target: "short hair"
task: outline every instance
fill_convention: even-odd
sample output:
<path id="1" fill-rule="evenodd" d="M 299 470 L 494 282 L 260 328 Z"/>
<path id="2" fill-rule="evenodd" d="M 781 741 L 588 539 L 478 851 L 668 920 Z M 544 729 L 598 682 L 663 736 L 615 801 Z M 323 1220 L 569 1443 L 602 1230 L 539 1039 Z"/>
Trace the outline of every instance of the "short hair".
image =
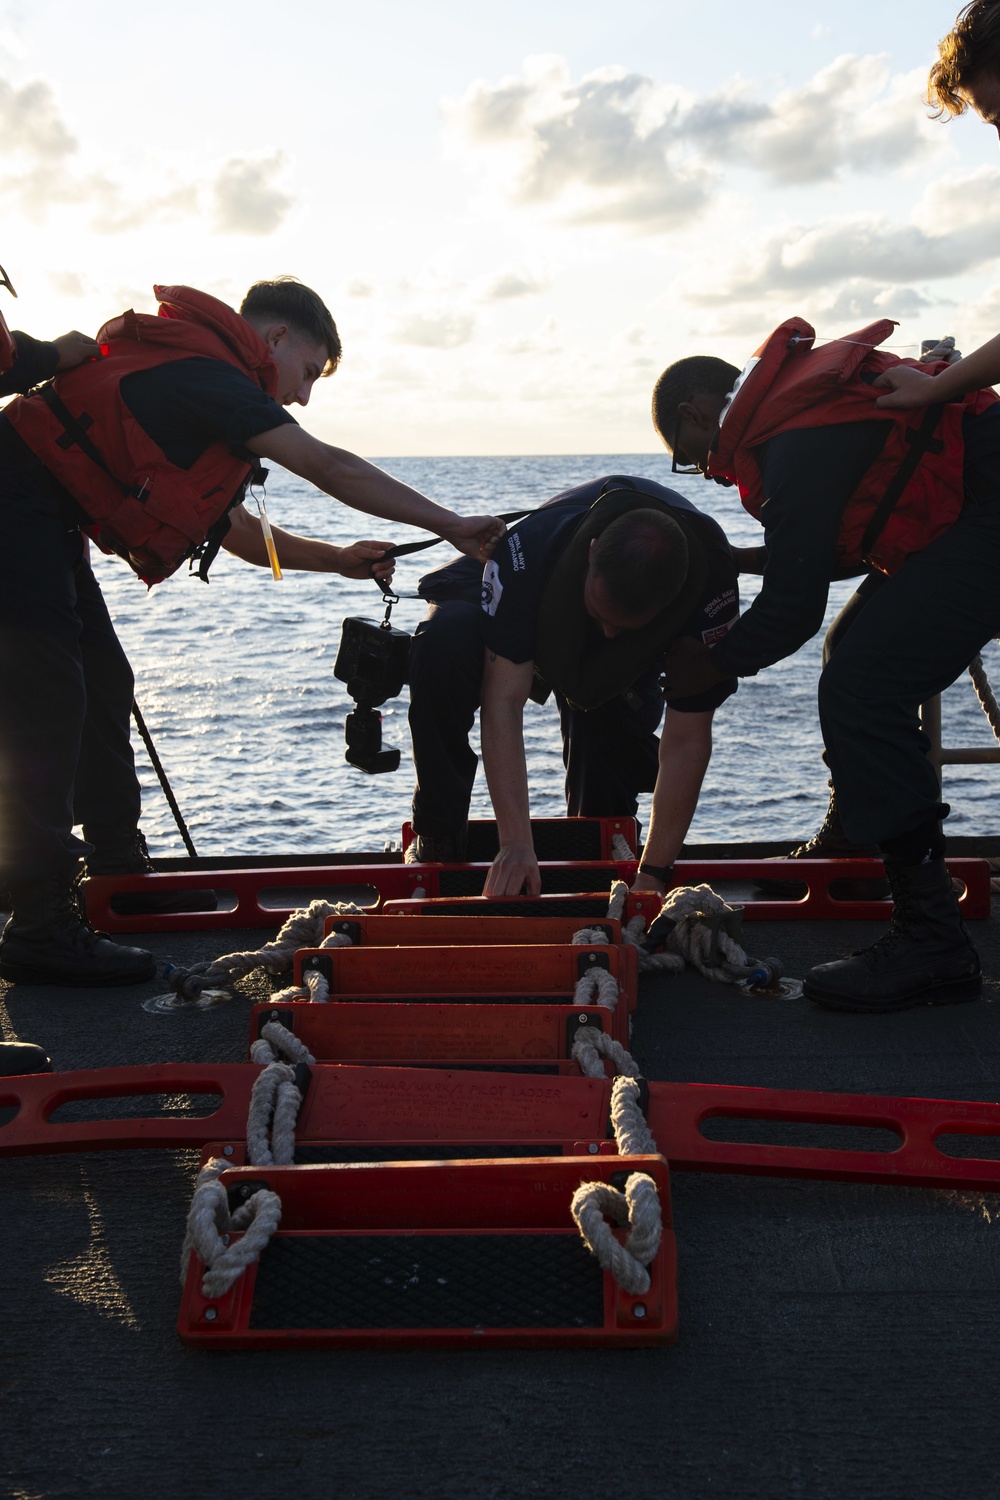
<path id="1" fill-rule="evenodd" d="M 688 546 L 685 534 L 676 520 L 662 508 L 642 507 L 619 516 L 597 535 L 590 555 L 589 570 L 599 578 L 611 603 L 625 614 L 638 616 L 670 602 L 682 585 L 688 570 Z"/>
<path id="2" fill-rule="evenodd" d="M 655 385 L 652 398 L 652 415 L 653 425 L 666 446 L 673 451 L 678 406 L 701 395 L 716 397 L 721 401 L 730 393 L 740 373 L 736 367 L 721 359 L 711 356 L 693 356 L 675 362 L 662 372 Z"/>
<path id="3" fill-rule="evenodd" d="M 939 44 L 939 58 L 930 71 L 927 90 L 927 103 L 935 107 L 935 117 L 962 115 L 968 107 L 967 90 L 981 74 L 990 73 L 1000 78 L 1000 0 L 970 0 L 959 13 L 954 28 Z"/>
<path id="4" fill-rule="evenodd" d="M 331 376 L 338 367 L 342 354 L 342 345 L 333 317 L 317 293 L 290 275 L 283 275 L 276 278 L 257 282 L 250 287 L 239 309 L 240 315 L 251 321 L 273 319 L 287 323 L 289 327 L 325 346 L 329 357 L 321 375 Z"/>

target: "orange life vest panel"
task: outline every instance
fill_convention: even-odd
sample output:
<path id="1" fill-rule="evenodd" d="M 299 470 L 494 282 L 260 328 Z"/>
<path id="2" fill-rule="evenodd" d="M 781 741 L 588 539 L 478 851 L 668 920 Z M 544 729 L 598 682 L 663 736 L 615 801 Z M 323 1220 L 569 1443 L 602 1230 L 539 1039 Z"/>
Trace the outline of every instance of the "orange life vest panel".
<path id="1" fill-rule="evenodd" d="M 2 313 L 0 313 L 0 375 L 7 373 L 12 367 L 16 360 L 16 347 L 10 331 Z"/>
<path id="2" fill-rule="evenodd" d="M 838 565 L 848 568 L 869 564 L 888 574 L 896 572 L 908 555 L 921 550 L 956 522 L 964 500 L 962 419 L 967 412 L 979 414 L 999 399 L 992 389 L 978 389 L 960 400 L 909 411 L 882 410 L 874 405 L 880 393 L 871 383 L 885 370 L 903 363 L 933 374 L 945 366 L 920 364 L 877 349 L 897 324 L 887 319 L 816 348 L 814 329 L 802 319 L 792 317 L 780 326 L 760 348 L 743 373 L 721 419 L 719 431 L 706 474 L 737 483 L 744 507 L 759 520 L 765 499 L 756 448 L 782 432 L 874 420 L 884 421 L 889 429 L 882 451 L 866 471 L 843 513 L 836 554 Z"/>
<path id="3" fill-rule="evenodd" d="M 84 529 L 104 551 L 119 553 L 150 586 L 168 576 L 201 546 L 213 524 L 225 514 L 252 473 L 252 465 L 232 454 L 223 440 L 211 444 L 188 470 L 173 465 L 132 414 L 121 395 L 121 382 L 128 375 L 194 356 L 223 361 L 242 371 L 273 397 L 277 390 L 277 373 L 264 340 L 240 315 L 212 296 L 184 286 L 154 287 L 159 315 L 138 314 L 130 310 L 105 325 L 96 336 L 107 351 L 102 359 L 88 361 L 60 375 L 44 387 L 7 405 L 4 415 L 27 446 L 92 521 Z"/>

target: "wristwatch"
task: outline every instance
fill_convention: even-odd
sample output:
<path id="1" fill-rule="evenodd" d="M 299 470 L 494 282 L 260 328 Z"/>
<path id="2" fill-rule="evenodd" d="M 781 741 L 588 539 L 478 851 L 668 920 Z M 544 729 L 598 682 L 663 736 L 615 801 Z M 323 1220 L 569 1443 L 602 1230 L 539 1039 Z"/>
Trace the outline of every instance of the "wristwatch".
<path id="1" fill-rule="evenodd" d="M 644 862 L 640 862 L 637 873 L 647 875 L 659 881 L 665 885 L 669 884 L 673 876 L 673 864 L 660 866 Z"/>

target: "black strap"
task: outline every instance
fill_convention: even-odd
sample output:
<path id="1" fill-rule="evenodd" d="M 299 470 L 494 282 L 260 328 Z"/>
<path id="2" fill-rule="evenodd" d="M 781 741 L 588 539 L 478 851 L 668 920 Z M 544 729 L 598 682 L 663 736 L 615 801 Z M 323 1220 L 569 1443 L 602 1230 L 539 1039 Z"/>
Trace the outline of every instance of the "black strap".
<path id="1" fill-rule="evenodd" d="M 111 479 L 124 497 L 142 498 L 135 487 L 127 485 L 115 475 L 96 446 L 88 435 L 88 428 L 93 425 L 93 419 L 84 412 L 79 419 L 73 415 L 51 385 L 46 385 L 38 393 L 64 429 L 64 436 L 58 440 L 59 445 L 65 449 L 75 445 Z"/>
<path id="2" fill-rule="evenodd" d="M 389 550 L 385 555 L 392 558 L 396 558 L 412 554 L 431 547 L 441 542 L 444 538 L 434 537 L 430 539 L 397 546 Z M 500 514 L 498 518 L 506 523 L 520 520 L 533 513 L 530 509 Z"/>
<path id="3" fill-rule="evenodd" d="M 892 512 L 913 476 L 920 461 L 928 452 L 941 453 L 945 444 L 934 436 L 944 409 L 943 403 L 939 403 L 927 408 L 919 429 L 908 428 L 905 437 L 910 446 L 909 450 L 875 510 L 864 533 L 860 546 L 862 560 L 871 567 L 870 551 L 881 534 Z"/>

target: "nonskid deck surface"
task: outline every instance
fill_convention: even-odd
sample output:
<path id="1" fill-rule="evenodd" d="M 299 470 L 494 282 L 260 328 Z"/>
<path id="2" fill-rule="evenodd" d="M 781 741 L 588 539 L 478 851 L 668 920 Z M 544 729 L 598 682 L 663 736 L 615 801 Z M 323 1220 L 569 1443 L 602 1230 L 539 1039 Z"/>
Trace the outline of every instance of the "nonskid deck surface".
<path id="1" fill-rule="evenodd" d="M 626 1473 L 632 1496 L 907 1497 L 948 1493 L 989 1494 L 995 1487 L 995 1395 L 1000 1365 L 1000 1200 L 975 1194 L 676 1173 L 671 1186 L 679 1256 L 680 1342 L 653 1351 L 301 1352 L 198 1354 L 176 1341 L 179 1249 L 197 1153 L 138 1152 L 3 1161 L 4 1305 L 0 1328 L 0 1493 L 14 1497 L 241 1495 L 252 1485 L 277 1498 L 318 1494 L 489 1497 L 570 1495 Z M 1000 918 L 973 924 L 987 977 L 981 1002 L 872 1018 L 818 1011 L 805 1000 L 750 1000 L 692 974 L 642 981 L 632 1045 L 649 1078 L 1000 1101 Z M 147 1014 L 140 1004 L 164 986 L 156 982 L 131 992 L 0 987 L 0 1013 L 6 1032 L 45 1043 L 60 1069 L 171 1061 L 241 1061 L 246 1051 L 247 1001 L 174 1016 Z M 874 940 L 873 923 L 754 923 L 753 951 L 781 956 L 790 975 Z M 185 964 L 262 941 L 260 930 L 143 937 L 158 956 Z M 242 987 L 256 1001 L 270 992 L 259 973 Z"/>

